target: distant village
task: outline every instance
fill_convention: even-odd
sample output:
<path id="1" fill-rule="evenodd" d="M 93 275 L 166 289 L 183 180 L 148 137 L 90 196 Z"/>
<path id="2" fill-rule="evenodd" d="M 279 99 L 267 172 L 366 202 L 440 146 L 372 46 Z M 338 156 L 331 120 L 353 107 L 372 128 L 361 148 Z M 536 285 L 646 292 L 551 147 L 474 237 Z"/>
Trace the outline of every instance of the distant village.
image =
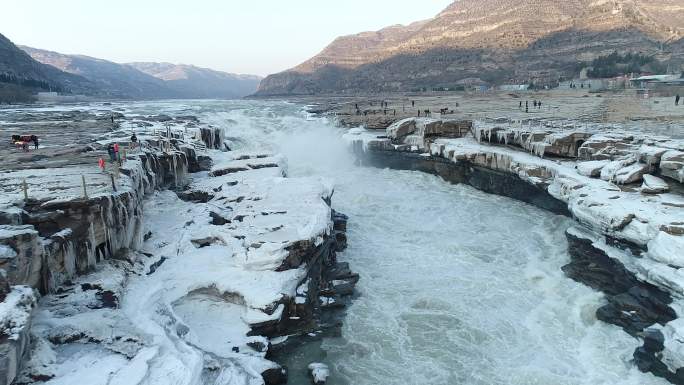
<path id="1" fill-rule="evenodd" d="M 639 95 L 644 97 L 657 96 L 673 96 L 677 94 L 684 94 L 684 74 L 661 74 L 645 73 L 633 74 L 604 78 L 591 78 L 586 75 L 586 70 L 581 75 L 573 79 L 559 81 L 555 84 L 546 82 L 540 84 L 533 81 L 524 84 L 510 83 L 499 85 L 492 85 L 477 78 L 472 78 L 461 80 L 456 88 L 437 88 L 432 91 L 470 91 L 481 92 L 504 91 L 512 92 L 545 89 L 559 89 L 563 90 L 580 89 L 598 92 L 606 91 L 633 90 Z"/>

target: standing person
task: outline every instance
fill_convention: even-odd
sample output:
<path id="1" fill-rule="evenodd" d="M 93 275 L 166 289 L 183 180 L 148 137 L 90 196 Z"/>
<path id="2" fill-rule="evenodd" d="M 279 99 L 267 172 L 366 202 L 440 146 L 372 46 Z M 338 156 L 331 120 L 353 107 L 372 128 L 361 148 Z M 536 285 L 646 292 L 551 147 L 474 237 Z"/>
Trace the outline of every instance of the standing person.
<path id="1" fill-rule="evenodd" d="M 33 137 L 32 135 L 32 137 L 34 144 L 34 149 L 39 149 L 39 141 L 38 137 L 34 135 Z"/>
<path id="2" fill-rule="evenodd" d="M 116 159 L 116 154 L 114 150 L 114 146 L 111 142 L 107 147 L 107 151 L 111 162 L 113 163 Z"/>
<path id="3" fill-rule="evenodd" d="M 100 157 L 98 161 L 98 165 L 99 167 L 102 171 L 103 173 L 105 170 L 105 163 L 104 159 Z"/>
<path id="4" fill-rule="evenodd" d="M 412 107 L 415 107 L 415 100 L 412 100 L 411 103 L 412 103 Z"/>
<path id="5" fill-rule="evenodd" d="M 522 101 L 519 101 L 519 109 L 522 109 Z"/>
<path id="6" fill-rule="evenodd" d="M 680 99 L 680 95 L 678 93 L 675 98 L 675 106 L 678 106 L 679 104 Z"/>
<path id="7" fill-rule="evenodd" d="M 111 118 L 111 122 L 113 125 L 114 121 L 114 116 L 112 113 L 110 117 Z"/>
<path id="8" fill-rule="evenodd" d="M 541 101 L 538 101 L 538 109 L 541 109 L 542 103 Z"/>
<path id="9" fill-rule="evenodd" d="M 132 135 L 130 139 L 131 141 L 131 148 L 134 149 L 136 148 L 137 144 L 137 137 L 135 133 L 132 133 Z"/>
<path id="10" fill-rule="evenodd" d="M 113 148 L 115 156 L 115 160 L 117 161 L 120 166 L 121 164 L 121 160 L 118 143 L 114 143 Z"/>
<path id="11" fill-rule="evenodd" d="M 529 101 L 526 101 L 525 104 L 525 110 L 527 114 L 529 111 Z"/>

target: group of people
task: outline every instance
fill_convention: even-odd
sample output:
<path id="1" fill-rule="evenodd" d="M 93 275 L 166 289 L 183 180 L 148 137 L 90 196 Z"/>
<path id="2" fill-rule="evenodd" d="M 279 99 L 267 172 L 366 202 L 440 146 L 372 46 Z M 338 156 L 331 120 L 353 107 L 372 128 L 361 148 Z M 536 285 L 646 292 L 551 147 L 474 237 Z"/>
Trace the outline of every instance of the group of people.
<path id="1" fill-rule="evenodd" d="M 121 164 L 121 159 L 119 145 L 118 143 L 109 143 L 107 147 L 107 150 L 110 160 L 111 163 L 117 162 L 120 166 Z"/>
<path id="2" fill-rule="evenodd" d="M 537 100 L 533 100 L 533 108 L 536 109 L 541 109 L 542 105 L 542 102 Z M 525 112 L 529 112 L 529 101 L 525 101 Z M 521 109 L 522 111 L 523 105 L 523 101 L 520 101 L 519 104 L 519 109 Z"/>
<path id="3" fill-rule="evenodd" d="M 112 164 L 117 163 L 120 167 L 122 163 L 122 158 L 120 152 L 120 147 L 118 143 L 114 142 L 107 145 L 107 152 L 109 156 L 109 159 Z M 130 148 L 133 149 L 137 147 L 138 139 L 135 133 L 132 133 L 130 140 Z M 104 171 L 105 169 L 105 163 L 104 159 L 100 158 L 98 162 L 100 168 Z"/>
<path id="4" fill-rule="evenodd" d="M 396 116 L 396 109 L 389 109 L 389 103 L 385 101 L 381 101 L 380 104 L 381 110 L 378 111 L 374 110 L 365 110 L 361 111 L 358 103 L 353 104 L 356 111 L 356 115 L 361 115 L 365 116 L 369 115 L 374 115 L 380 112 L 385 115 L 391 114 Z M 428 117 L 433 115 L 430 109 L 422 109 L 424 110 L 417 109 L 417 116 L 419 117 L 423 116 Z M 455 110 L 447 108 L 441 108 L 440 111 L 441 114 L 453 114 Z M 411 106 L 414 107 L 416 103 L 415 100 L 411 100 Z M 541 102 L 535 101 L 535 108 L 538 102 L 539 108 L 541 107 Z M 370 106 L 374 106 L 374 104 L 371 100 Z M 459 103 L 456 103 L 457 108 L 458 107 Z M 404 107 L 401 108 L 404 110 Z"/>
<path id="5" fill-rule="evenodd" d="M 24 149 L 22 150 L 28 153 L 29 149 L 29 143 L 33 143 L 34 149 L 38 150 L 39 146 L 39 138 L 35 135 L 12 135 L 12 143 L 18 148 Z"/>

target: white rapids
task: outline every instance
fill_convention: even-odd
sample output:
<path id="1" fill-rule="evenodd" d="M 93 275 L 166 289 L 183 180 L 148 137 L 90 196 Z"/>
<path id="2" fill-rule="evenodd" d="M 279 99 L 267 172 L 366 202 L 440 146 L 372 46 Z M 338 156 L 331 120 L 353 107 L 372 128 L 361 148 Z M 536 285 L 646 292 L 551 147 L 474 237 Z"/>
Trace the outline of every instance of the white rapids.
<path id="1" fill-rule="evenodd" d="M 564 276 L 561 267 L 569 261 L 564 233 L 571 221 L 510 199 L 486 194 L 466 186 L 449 184 L 436 177 L 419 173 L 356 167 L 334 127 L 327 120 L 309 117 L 298 105 L 272 101 L 190 102 L 138 103 L 131 109 L 137 112 L 192 114 L 211 124 L 226 128 L 226 139 L 233 149 L 271 149 L 283 153 L 288 159 L 290 176 L 328 176 L 337 182 L 333 208 L 350 216 L 348 250 L 339 256 L 362 276 L 358 288 L 360 295 L 348 309 L 340 338 L 326 339 L 321 346 L 327 355 L 319 360 L 330 366 L 329 384 L 369 385 L 382 384 L 462 384 L 469 385 L 514 384 L 527 385 L 666 384 L 664 380 L 639 372 L 629 361 L 639 342 L 617 327 L 597 321 L 594 311 L 605 302 L 602 295 Z M 294 385 L 306 380 L 306 372 L 289 374 Z M 297 364 L 305 368 L 313 360 Z"/>

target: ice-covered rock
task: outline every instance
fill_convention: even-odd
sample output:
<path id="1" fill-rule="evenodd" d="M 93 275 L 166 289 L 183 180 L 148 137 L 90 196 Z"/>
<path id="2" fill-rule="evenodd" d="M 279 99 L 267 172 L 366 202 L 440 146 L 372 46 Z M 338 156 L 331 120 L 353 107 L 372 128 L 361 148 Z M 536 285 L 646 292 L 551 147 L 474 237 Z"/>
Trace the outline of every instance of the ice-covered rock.
<path id="1" fill-rule="evenodd" d="M 662 362 L 666 364 L 669 370 L 674 373 L 675 372 L 684 366 L 684 318 L 680 318 L 671 322 L 670 322 L 661 329 L 664 336 L 664 349 L 662 353 Z"/>
<path id="2" fill-rule="evenodd" d="M 422 149 L 427 147 L 429 138 L 439 137 L 454 138 L 462 137 L 470 133 L 472 126 L 472 122 L 463 120 L 441 120 L 429 118 L 408 118 L 395 122 L 386 129 L 386 136 L 391 139 L 394 144 L 404 144 Z"/>
<path id="3" fill-rule="evenodd" d="M 669 190 L 669 186 L 666 181 L 653 175 L 645 174 L 643 177 L 643 183 L 641 189 L 641 193 L 652 194 L 657 194 L 666 192 Z"/>
<path id="4" fill-rule="evenodd" d="M 684 152 L 672 150 L 664 153 L 661 158 L 660 167 L 662 175 L 672 179 L 680 183 L 684 183 Z"/>
<path id="5" fill-rule="evenodd" d="M 639 157 L 639 161 L 641 162 L 655 167 L 659 165 L 663 154 L 664 154 L 669 150 L 666 148 L 659 147 L 648 145 L 642 145 L 638 151 Z"/>
<path id="6" fill-rule="evenodd" d="M 592 134 L 592 133 L 571 131 L 570 132 L 552 133 L 545 137 L 544 142 L 549 145 L 544 148 L 544 154 L 570 158 L 577 158 L 579 149 Z"/>
<path id="7" fill-rule="evenodd" d="M 587 160 L 611 160 L 632 154 L 638 148 L 632 143 L 634 136 L 630 134 L 612 133 L 610 134 L 596 134 L 587 139 L 580 147 L 578 151 L 579 158 Z"/>
<path id="8" fill-rule="evenodd" d="M 38 233 L 32 225 L 21 225 L 17 226 L 5 225 L 0 225 L 0 269 L 5 269 L 10 284 L 14 285 L 18 284 L 38 287 L 42 279 L 41 272 L 43 261 L 43 247 Z"/>
<path id="9" fill-rule="evenodd" d="M 311 363 L 308 367 L 313 384 L 318 385 L 322 385 L 326 383 L 330 373 L 329 369 L 327 365 L 322 363 Z"/>
<path id="10" fill-rule="evenodd" d="M 662 231 L 648 243 L 648 257 L 656 261 L 679 268 L 684 267 L 684 235 L 672 235 Z"/>
<path id="11" fill-rule="evenodd" d="M 406 136 L 414 133 L 416 129 L 416 123 L 417 119 L 413 118 L 408 118 L 396 122 L 391 125 L 386 129 L 386 133 L 389 138 L 396 140 L 401 139 Z"/>
<path id="12" fill-rule="evenodd" d="M 626 159 L 617 160 L 610 162 L 601 169 L 601 179 L 614 182 L 620 184 L 628 184 L 637 182 L 642 179 L 643 175 L 647 173 L 649 169 L 648 165 L 636 162 L 636 159 L 630 157 Z"/>
<path id="13" fill-rule="evenodd" d="M 18 375 L 29 347 L 30 341 L 29 333 L 30 329 L 30 318 L 36 303 L 36 298 L 32 289 L 26 286 L 13 286 L 0 302 L 0 384 L 5 385 L 13 384 Z"/>
<path id="14" fill-rule="evenodd" d="M 592 177 L 601 177 L 601 170 L 611 162 L 607 160 L 600 160 L 598 161 L 594 161 L 578 162 L 576 167 L 579 174 L 582 175 Z"/>

